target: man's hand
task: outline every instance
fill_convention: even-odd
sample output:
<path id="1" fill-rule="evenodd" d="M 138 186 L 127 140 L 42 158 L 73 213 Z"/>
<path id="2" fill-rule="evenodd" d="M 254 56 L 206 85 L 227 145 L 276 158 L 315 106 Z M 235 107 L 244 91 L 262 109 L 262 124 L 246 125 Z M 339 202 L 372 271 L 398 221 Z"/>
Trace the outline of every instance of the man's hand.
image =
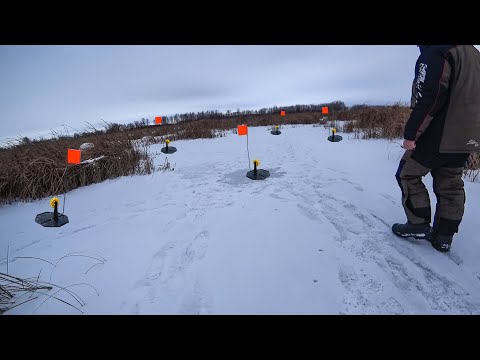
<path id="1" fill-rule="evenodd" d="M 403 143 L 403 148 L 407 150 L 411 150 L 415 149 L 416 145 L 415 146 L 415 141 L 409 140 L 404 140 Z"/>

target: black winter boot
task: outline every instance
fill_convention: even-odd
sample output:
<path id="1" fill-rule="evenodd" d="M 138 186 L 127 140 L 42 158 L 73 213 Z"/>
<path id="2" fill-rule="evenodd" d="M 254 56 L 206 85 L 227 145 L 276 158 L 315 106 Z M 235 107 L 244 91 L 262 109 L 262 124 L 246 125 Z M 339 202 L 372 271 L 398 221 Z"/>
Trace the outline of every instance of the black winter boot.
<path id="1" fill-rule="evenodd" d="M 433 247 L 437 250 L 441 252 L 447 252 L 450 250 L 452 241 L 453 240 L 453 236 L 445 235 L 439 233 L 433 230 L 429 239 Z"/>
<path id="2" fill-rule="evenodd" d="M 408 222 L 404 224 L 395 223 L 392 227 L 392 232 L 396 235 L 402 237 L 413 237 L 417 239 L 428 239 L 431 231 L 431 227 L 429 223 L 415 224 Z"/>

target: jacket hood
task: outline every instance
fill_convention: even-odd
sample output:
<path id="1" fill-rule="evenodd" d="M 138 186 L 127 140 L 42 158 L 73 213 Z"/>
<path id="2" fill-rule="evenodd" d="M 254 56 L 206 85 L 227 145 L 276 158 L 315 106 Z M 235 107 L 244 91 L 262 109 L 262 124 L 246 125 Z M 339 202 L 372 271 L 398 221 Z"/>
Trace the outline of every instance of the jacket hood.
<path id="1" fill-rule="evenodd" d="M 416 45 L 419 47 L 420 53 L 422 53 L 431 45 Z"/>

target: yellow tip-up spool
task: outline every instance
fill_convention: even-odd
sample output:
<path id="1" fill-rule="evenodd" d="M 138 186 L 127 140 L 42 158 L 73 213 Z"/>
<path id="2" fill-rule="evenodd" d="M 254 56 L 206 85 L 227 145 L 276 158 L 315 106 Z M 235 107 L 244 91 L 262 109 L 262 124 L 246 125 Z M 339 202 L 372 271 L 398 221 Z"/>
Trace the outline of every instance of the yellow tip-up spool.
<path id="1" fill-rule="evenodd" d="M 53 197 L 50 201 L 50 205 L 53 209 L 55 206 L 56 203 L 58 207 L 59 201 L 58 197 Z"/>

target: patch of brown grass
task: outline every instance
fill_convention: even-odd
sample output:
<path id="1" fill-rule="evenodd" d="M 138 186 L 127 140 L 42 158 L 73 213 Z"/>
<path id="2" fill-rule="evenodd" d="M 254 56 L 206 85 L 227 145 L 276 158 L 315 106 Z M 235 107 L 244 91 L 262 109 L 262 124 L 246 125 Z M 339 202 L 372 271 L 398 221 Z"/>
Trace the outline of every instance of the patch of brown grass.
<path id="1" fill-rule="evenodd" d="M 408 107 L 399 105 L 392 106 L 368 107 L 351 110 L 344 110 L 336 112 L 335 117 L 340 120 L 347 120 L 340 130 L 349 133 L 355 133 L 355 138 L 368 139 L 375 138 L 394 139 L 403 137 L 403 132 L 405 124 L 412 110 Z"/>
<path id="2" fill-rule="evenodd" d="M 480 172 L 480 153 L 478 152 L 474 152 L 470 154 L 467 164 L 464 170 L 464 175 L 465 177 L 470 179 L 472 182 L 479 178 Z"/>
<path id="3" fill-rule="evenodd" d="M 53 140 L 27 144 L 14 147 L 0 153 L 0 204 L 39 199 L 48 196 L 56 195 L 83 186 L 126 175 L 150 173 L 153 171 L 153 163 L 148 154 L 148 149 L 137 147 L 127 134 L 120 134 L 114 137 L 96 135 L 87 140 L 96 146 L 88 151 L 88 159 L 103 157 L 95 162 L 75 165 L 67 164 L 66 160 L 67 148 L 77 149 L 87 139 L 67 139 Z M 82 161 L 87 160 L 82 154 Z"/>

